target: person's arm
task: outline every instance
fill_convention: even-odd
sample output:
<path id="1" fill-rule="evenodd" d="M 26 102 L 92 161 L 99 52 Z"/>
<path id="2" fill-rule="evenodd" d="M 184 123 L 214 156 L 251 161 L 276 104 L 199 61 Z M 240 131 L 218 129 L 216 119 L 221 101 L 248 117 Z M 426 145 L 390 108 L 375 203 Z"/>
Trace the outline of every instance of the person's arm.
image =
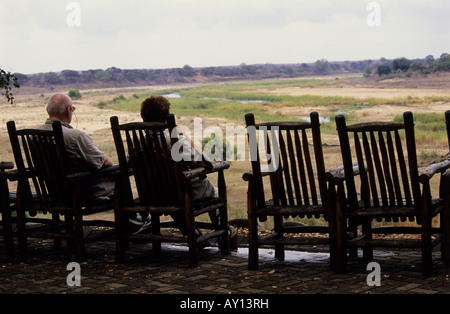
<path id="1" fill-rule="evenodd" d="M 77 143 L 78 149 L 77 147 L 78 152 L 83 160 L 93 169 L 99 169 L 109 167 L 113 165 L 112 160 L 105 155 L 94 143 L 92 139 L 85 133 L 81 133 L 77 138 Z"/>
<path id="2" fill-rule="evenodd" d="M 108 167 L 113 166 L 113 162 L 112 161 L 109 157 L 105 156 L 106 157 L 104 162 L 102 166 L 102 168 L 104 168 Z"/>
<path id="3" fill-rule="evenodd" d="M 209 170 L 213 169 L 212 168 L 212 163 L 206 159 L 201 148 L 196 145 L 192 139 L 182 133 L 179 133 L 179 135 L 185 137 L 187 142 L 188 142 L 193 149 L 202 157 L 201 160 L 198 160 L 194 159 L 195 166 L 196 165 L 200 167 L 205 167 Z M 192 156 L 193 158 L 195 153 L 193 151 Z"/>

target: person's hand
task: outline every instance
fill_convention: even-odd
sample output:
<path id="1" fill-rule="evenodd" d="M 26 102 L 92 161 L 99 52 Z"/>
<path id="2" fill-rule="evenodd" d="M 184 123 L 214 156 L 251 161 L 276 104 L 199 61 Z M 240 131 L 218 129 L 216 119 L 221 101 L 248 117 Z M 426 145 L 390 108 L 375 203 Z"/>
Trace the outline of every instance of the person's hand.
<path id="1" fill-rule="evenodd" d="M 113 166 L 113 163 L 111 159 L 107 157 L 106 158 L 102 166 L 102 168 L 104 168 L 108 167 Z"/>

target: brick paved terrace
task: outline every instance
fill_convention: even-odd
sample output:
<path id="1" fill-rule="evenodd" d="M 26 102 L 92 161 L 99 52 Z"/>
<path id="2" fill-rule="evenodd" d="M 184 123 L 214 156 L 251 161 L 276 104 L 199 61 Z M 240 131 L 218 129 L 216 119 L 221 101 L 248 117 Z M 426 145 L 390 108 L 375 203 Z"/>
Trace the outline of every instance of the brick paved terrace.
<path id="1" fill-rule="evenodd" d="M 360 259 L 350 259 L 349 270 L 347 274 L 337 274 L 329 269 L 329 256 L 325 249 L 318 247 L 305 251 L 288 251 L 284 262 L 273 259 L 273 251 L 269 249 L 260 249 L 260 267 L 258 271 L 248 271 L 247 266 L 247 249 L 245 243 L 241 242 L 238 249 L 229 255 L 221 255 L 215 247 L 202 249 L 198 268 L 189 268 L 187 264 L 187 247 L 163 244 L 162 254 L 156 257 L 150 250 L 151 244 L 132 244 L 131 249 L 126 255 L 126 261 L 122 264 L 115 264 L 114 257 L 115 245 L 113 239 L 106 241 L 87 245 L 88 260 L 80 264 L 81 277 L 78 286 L 69 286 L 67 280 L 72 273 L 72 269 L 67 270 L 68 263 L 73 262 L 75 257 L 66 249 L 53 250 L 51 241 L 30 240 L 28 258 L 5 259 L 4 254 L 4 246 L 0 244 L 0 294 L 160 294 L 221 295 L 238 294 L 242 295 L 331 294 L 450 294 L 450 269 L 441 263 L 438 258 L 440 253 L 436 250 L 433 276 L 423 277 L 420 267 L 420 251 L 416 250 L 403 251 L 375 250 L 374 259 L 380 266 L 379 286 L 374 284 L 376 278 L 371 270 L 367 270 L 367 264 Z"/>

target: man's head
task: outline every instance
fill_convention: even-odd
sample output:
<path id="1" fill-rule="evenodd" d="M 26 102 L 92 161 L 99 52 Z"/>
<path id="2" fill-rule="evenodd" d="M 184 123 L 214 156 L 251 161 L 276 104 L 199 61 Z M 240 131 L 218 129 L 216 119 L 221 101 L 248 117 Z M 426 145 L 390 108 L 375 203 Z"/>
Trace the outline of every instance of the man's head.
<path id="1" fill-rule="evenodd" d="M 162 123 L 166 122 L 166 118 L 169 113 L 170 109 L 170 103 L 167 99 L 162 96 L 151 96 L 144 100 L 141 105 L 141 116 L 144 122 L 162 122 Z"/>
<path id="2" fill-rule="evenodd" d="M 47 111 L 50 118 L 59 120 L 67 123 L 71 123 L 73 112 L 75 111 L 75 107 L 73 107 L 71 97 L 61 93 L 57 93 L 53 95 L 48 99 Z"/>

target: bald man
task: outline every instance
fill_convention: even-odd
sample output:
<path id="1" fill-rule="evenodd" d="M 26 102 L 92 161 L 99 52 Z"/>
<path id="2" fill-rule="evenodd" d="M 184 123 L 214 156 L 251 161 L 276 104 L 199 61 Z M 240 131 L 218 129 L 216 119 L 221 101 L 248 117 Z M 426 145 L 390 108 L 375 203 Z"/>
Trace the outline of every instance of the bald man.
<path id="1" fill-rule="evenodd" d="M 112 166 L 113 162 L 102 152 L 96 147 L 92 139 L 85 133 L 79 130 L 75 129 L 70 125 L 75 108 L 70 97 L 62 93 L 58 93 L 51 96 L 48 100 L 47 111 L 49 116 L 44 125 L 37 127 L 39 129 L 48 130 L 52 130 L 52 123 L 56 120 L 61 121 L 67 156 L 67 174 L 78 172 L 93 171 Z M 114 182 L 106 180 L 95 180 L 82 187 L 82 200 L 88 203 L 109 199 L 113 196 L 114 188 Z"/>

